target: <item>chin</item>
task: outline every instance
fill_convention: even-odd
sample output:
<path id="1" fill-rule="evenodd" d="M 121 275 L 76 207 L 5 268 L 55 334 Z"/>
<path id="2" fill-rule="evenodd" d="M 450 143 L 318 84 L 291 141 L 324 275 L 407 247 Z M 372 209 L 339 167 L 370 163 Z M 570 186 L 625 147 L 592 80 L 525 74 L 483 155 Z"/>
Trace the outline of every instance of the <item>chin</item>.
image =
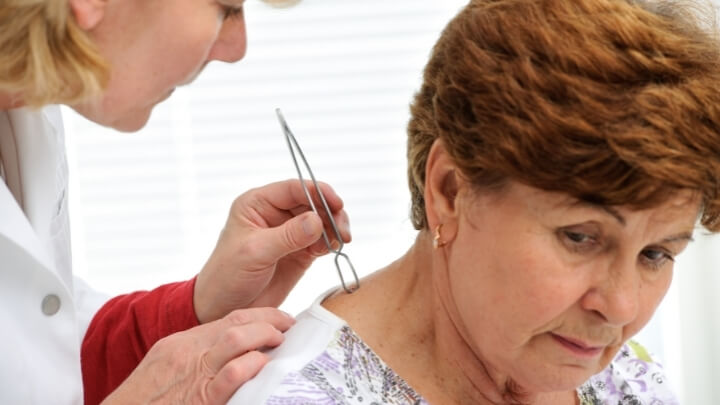
<path id="1" fill-rule="evenodd" d="M 593 375 L 601 370 L 588 369 L 584 367 L 566 366 L 544 367 L 533 368 L 533 372 L 525 373 L 515 376 L 514 381 L 519 386 L 530 392 L 561 392 L 574 390 L 586 382 Z"/>
<path id="2" fill-rule="evenodd" d="M 153 106 L 144 108 L 127 111 L 119 116 L 114 116 L 106 112 L 111 108 L 103 108 L 103 104 L 90 102 L 83 104 L 71 106 L 74 110 L 87 119 L 102 126 L 111 128 L 123 132 L 134 132 L 143 128 L 147 123 L 151 114 Z"/>
<path id="3" fill-rule="evenodd" d="M 151 113 L 151 109 L 147 109 L 149 110 L 139 112 L 135 111 L 132 113 L 119 118 L 114 121 L 107 124 L 107 126 L 122 132 L 135 132 L 143 128 L 147 123 L 150 117 Z"/>

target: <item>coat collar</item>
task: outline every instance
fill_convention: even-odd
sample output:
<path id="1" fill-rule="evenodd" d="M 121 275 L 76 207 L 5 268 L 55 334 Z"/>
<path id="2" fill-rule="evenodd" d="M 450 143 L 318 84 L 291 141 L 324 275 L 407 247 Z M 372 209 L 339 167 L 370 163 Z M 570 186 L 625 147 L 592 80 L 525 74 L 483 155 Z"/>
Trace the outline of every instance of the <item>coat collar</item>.
<path id="1" fill-rule="evenodd" d="M 48 246 L 50 223 L 53 212 L 51 208 L 57 199 L 57 182 L 58 156 L 63 152 L 58 150 L 62 143 L 62 126 L 59 116 L 59 109 L 54 106 L 40 110 L 32 110 L 25 108 L 6 111 L 11 124 L 9 129 L 13 131 L 16 143 L 21 183 L 21 189 L 23 205 L 20 206 L 4 182 L 0 182 L 0 213 L 3 219 L 0 223 L 0 234 L 31 254 L 35 259 L 56 274 L 54 262 L 50 253 L 52 249 Z"/>
<path id="2" fill-rule="evenodd" d="M 0 221 L 0 234 L 12 244 L 9 246 L 2 246 L 5 244 L 0 244 L 0 257 L 10 252 L 8 251 L 14 249 L 13 244 L 19 248 L 26 251 L 34 258 L 45 267 L 52 270 L 54 267 L 43 246 L 17 202 L 7 187 L 4 182 L 0 182 L 0 212 L 2 215 L 2 221 Z"/>

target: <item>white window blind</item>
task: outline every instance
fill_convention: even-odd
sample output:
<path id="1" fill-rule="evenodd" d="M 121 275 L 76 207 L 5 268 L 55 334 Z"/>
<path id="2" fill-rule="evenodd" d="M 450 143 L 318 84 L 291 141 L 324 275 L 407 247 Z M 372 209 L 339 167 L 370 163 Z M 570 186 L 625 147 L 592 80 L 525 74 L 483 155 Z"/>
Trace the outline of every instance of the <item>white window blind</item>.
<path id="1" fill-rule="evenodd" d="M 351 219 L 354 241 L 345 248 L 361 277 L 398 258 L 410 245 L 415 235 L 410 222 L 405 159 L 405 128 L 409 117 L 408 106 L 421 81 L 421 71 L 440 30 L 466 1 L 456 0 L 303 0 L 297 7 L 276 10 L 253 0 L 246 3 L 249 47 L 246 59 L 235 65 L 212 63 L 193 85 L 180 89 L 167 101 L 157 107 L 148 126 L 137 134 L 120 134 L 85 121 L 68 109 L 65 113 L 71 172 L 71 208 L 75 272 L 99 289 L 114 294 L 153 287 L 166 282 L 190 278 L 199 271 L 213 247 L 233 199 L 247 189 L 296 176 L 273 109 L 281 107 L 318 178 L 331 184 L 343 198 Z M 641 340 L 666 359 L 667 372 L 684 397 L 683 403 L 711 403 L 698 399 L 720 397 L 719 388 L 704 383 L 720 375 L 720 300 L 698 297 L 698 288 L 710 295 L 720 287 L 719 258 L 707 255 L 718 242 L 701 241 L 678 266 L 676 282 L 654 321 L 646 329 Z M 282 307 L 294 314 L 309 305 L 313 298 L 339 282 L 331 259 L 323 258 L 312 267 Z"/>

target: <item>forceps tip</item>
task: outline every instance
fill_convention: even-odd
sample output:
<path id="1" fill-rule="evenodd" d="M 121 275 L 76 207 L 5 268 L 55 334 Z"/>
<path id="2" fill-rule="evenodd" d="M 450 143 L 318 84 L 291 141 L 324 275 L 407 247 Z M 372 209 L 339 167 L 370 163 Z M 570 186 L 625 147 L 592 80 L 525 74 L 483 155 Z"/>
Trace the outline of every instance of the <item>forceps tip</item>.
<path id="1" fill-rule="evenodd" d="M 286 125 L 285 122 L 284 116 L 282 113 L 281 109 L 278 107 L 275 108 L 276 115 L 283 124 Z"/>

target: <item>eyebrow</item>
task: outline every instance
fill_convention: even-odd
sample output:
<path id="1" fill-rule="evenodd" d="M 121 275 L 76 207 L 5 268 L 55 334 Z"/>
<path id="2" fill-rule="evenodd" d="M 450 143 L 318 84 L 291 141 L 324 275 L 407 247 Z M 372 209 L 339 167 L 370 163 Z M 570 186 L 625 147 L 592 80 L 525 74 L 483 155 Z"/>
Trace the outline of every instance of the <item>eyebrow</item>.
<path id="1" fill-rule="evenodd" d="M 597 210 L 602 211 L 616 219 L 621 225 L 626 226 L 626 220 L 618 211 L 611 207 L 587 201 L 580 200 L 576 200 L 570 205 L 575 206 L 582 206 Z"/>
<path id="2" fill-rule="evenodd" d="M 244 4 L 245 0 L 217 0 L 217 2 L 225 6 L 235 6 L 233 7 L 241 6 Z"/>
<path id="3" fill-rule="evenodd" d="M 626 220 L 618 211 L 611 207 L 593 203 L 586 201 L 576 201 L 575 205 L 585 206 L 594 209 L 604 212 L 616 219 L 621 225 L 626 226 Z M 673 243 L 685 241 L 691 242 L 695 240 L 694 239 L 691 232 L 684 232 L 661 239 L 658 243 Z"/>
<path id="4" fill-rule="evenodd" d="M 624 217 L 616 210 L 611 207 L 606 206 L 602 206 L 594 205 L 604 211 L 615 218 L 620 224 L 624 226 L 626 225 L 626 221 Z"/>
<path id="5" fill-rule="evenodd" d="M 684 232 L 682 233 L 670 236 L 661 240 L 659 243 L 672 243 L 686 241 L 690 242 L 694 241 L 694 239 L 691 232 Z"/>

